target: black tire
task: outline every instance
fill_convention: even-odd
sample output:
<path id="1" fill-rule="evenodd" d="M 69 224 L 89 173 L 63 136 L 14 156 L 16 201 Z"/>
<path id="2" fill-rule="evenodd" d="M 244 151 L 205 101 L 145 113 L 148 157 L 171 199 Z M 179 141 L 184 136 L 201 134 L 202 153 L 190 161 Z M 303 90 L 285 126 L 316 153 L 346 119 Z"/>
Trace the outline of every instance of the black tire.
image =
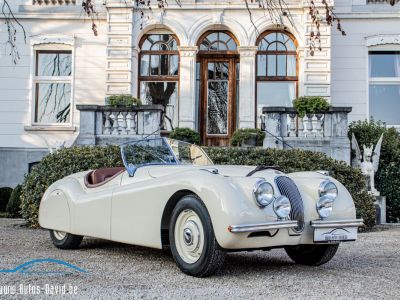
<path id="1" fill-rule="evenodd" d="M 54 245 L 55 246 L 60 249 L 74 249 L 78 248 L 82 241 L 83 237 L 83 236 L 74 235 L 69 233 L 65 233 L 65 237 L 61 239 L 59 239 L 53 230 L 50 230 L 50 236 L 52 241 Z"/>
<path id="2" fill-rule="evenodd" d="M 225 251 L 220 247 L 215 238 L 211 219 L 206 208 L 200 199 L 193 195 L 187 195 L 180 200 L 174 208 L 169 226 L 169 237 L 171 252 L 176 263 L 183 273 L 196 277 L 206 277 L 212 275 L 223 266 L 225 258 Z M 183 260 L 178 251 L 175 240 L 175 226 L 178 218 L 181 213 L 188 210 L 192 210 L 197 214 L 200 219 L 204 234 L 204 241 L 202 253 L 196 262 L 192 263 L 188 263 Z"/>
<path id="3" fill-rule="evenodd" d="M 298 264 L 306 265 L 311 266 L 319 266 L 328 262 L 332 259 L 338 250 L 339 244 L 327 244 L 325 245 L 301 245 L 290 247 L 286 247 L 285 250 L 288 255 L 292 260 Z"/>

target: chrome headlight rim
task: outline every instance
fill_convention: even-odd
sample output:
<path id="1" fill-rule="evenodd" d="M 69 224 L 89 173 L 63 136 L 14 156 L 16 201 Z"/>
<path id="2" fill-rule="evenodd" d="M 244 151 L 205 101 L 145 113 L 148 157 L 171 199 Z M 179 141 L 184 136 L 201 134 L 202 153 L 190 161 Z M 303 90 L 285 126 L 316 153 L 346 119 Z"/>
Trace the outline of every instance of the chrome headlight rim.
<path id="1" fill-rule="evenodd" d="M 322 181 L 319 187 L 319 198 L 316 204 L 316 209 L 319 215 L 322 219 L 328 218 L 332 214 L 333 208 L 334 203 L 338 196 L 338 189 L 335 183 L 328 179 L 323 181 Z"/>
<path id="2" fill-rule="evenodd" d="M 291 204 L 289 199 L 285 196 L 282 195 L 274 199 L 273 209 L 275 213 L 279 218 L 284 219 L 288 218 L 290 216 L 291 210 Z"/>
<path id="3" fill-rule="evenodd" d="M 321 198 L 324 196 L 329 195 L 333 197 L 335 200 L 338 196 L 338 189 L 335 183 L 332 181 L 328 179 L 322 181 L 319 187 L 318 194 L 319 194 L 319 198 Z M 332 190 L 334 189 L 335 190 L 334 194 L 332 194 Z"/>
<path id="4" fill-rule="evenodd" d="M 268 206 L 274 201 L 275 197 L 275 192 L 273 187 L 272 184 L 267 181 L 263 179 L 260 180 L 259 180 L 254 184 L 253 191 L 253 198 L 255 202 L 260 208 L 264 208 Z M 263 200 L 266 200 L 266 202 L 262 200 L 259 199 L 259 193 L 261 186 L 267 184 L 270 189 L 270 194 L 269 198 Z"/>

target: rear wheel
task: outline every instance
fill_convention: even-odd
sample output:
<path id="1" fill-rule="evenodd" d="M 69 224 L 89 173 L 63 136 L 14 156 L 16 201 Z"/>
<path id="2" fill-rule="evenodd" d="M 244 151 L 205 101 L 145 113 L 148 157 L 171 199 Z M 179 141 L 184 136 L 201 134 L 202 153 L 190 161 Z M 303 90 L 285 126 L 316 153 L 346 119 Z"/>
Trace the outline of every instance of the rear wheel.
<path id="1" fill-rule="evenodd" d="M 299 264 L 307 265 L 312 266 L 318 266 L 326 263 L 330 261 L 334 256 L 338 250 L 339 244 L 329 244 L 325 245 L 301 245 L 290 247 L 286 247 L 285 250 L 289 257 L 294 261 Z"/>
<path id="2" fill-rule="evenodd" d="M 83 238 L 83 236 L 74 235 L 69 233 L 63 232 L 62 231 L 50 230 L 50 236 L 53 243 L 57 248 L 64 249 L 74 249 L 78 248 Z"/>
<path id="3" fill-rule="evenodd" d="M 182 198 L 174 208 L 169 228 L 169 236 L 172 254 L 176 263 L 182 272 L 192 276 L 201 277 L 206 277 L 211 275 L 221 268 L 224 262 L 225 256 L 225 252 L 218 244 L 215 237 L 210 217 L 207 210 L 199 198 L 193 195 L 189 195 Z"/>

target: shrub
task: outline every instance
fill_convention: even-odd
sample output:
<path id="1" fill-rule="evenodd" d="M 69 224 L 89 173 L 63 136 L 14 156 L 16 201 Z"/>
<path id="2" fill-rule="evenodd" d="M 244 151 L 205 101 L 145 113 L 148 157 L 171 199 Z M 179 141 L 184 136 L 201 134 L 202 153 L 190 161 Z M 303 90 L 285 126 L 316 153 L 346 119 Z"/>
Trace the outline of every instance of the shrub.
<path id="1" fill-rule="evenodd" d="M 287 150 L 256 148 L 211 148 L 204 148 L 215 164 L 242 165 L 254 165 L 277 166 L 286 172 L 325 170 L 329 171 L 332 176 L 345 185 L 353 197 L 356 207 L 358 217 L 364 218 L 364 222 L 368 227 L 372 227 L 375 223 L 375 209 L 373 203 L 373 198 L 366 193 L 361 191 L 364 186 L 364 179 L 360 171 L 349 166 L 343 162 L 340 162 L 328 157 L 324 154 L 320 153 L 300 150 Z"/>
<path id="2" fill-rule="evenodd" d="M 38 227 L 38 208 L 42 197 L 47 188 L 56 181 L 64 177 L 77 172 L 105 167 L 109 167 L 122 166 L 123 164 L 120 158 L 120 150 L 118 146 L 112 146 L 98 147 L 80 147 L 64 148 L 52 154 L 47 155 L 26 177 L 22 185 L 21 196 L 21 216 L 33 227 Z"/>
<path id="3" fill-rule="evenodd" d="M 246 143 L 246 141 L 254 137 L 255 137 L 257 146 L 261 146 L 263 145 L 263 141 L 265 137 L 265 133 L 259 129 L 257 128 L 243 128 L 235 131 L 232 136 L 230 141 L 232 146 L 241 146 Z"/>
<path id="4" fill-rule="evenodd" d="M 119 106 L 125 106 L 127 107 L 135 105 L 141 105 L 141 100 L 130 95 L 126 94 L 121 94 L 123 95 L 113 95 L 109 97 L 108 96 L 108 101 L 109 105 L 116 107 Z"/>
<path id="5" fill-rule="evenodd" d="M 21 194 L 21 185 L 17 185 L 12 192 L 6 208 L 7 214 L 8 212 L 9 217 L 14 218 L 20 217 L 20 206 L 21 202 L 20 198 Z"/>
<path id="6" fill-rule="evenodd" d="M 323 113 L 329 109 L 329 104 L 325 98 L 316 96 L 313 97 L 309 96 L 305 96 L 295 99 L 293 102 L 294 107 L 298 113 L 301 118 L 302 118 L 307 114 Z"/>
<path id="7" fill-rule="evenodd" d="M 0 212 L 4 212 L 6 211 L 6 207 L 12 193 L 13 189 L 9 187 L 3 187 L 1 188 L 0 189 Z"/>
<path id="8" fill-rule="evenodd" d="M 387 220 L 393 222 L 397 222 L 400 217 L 400 192 L 399 187 L 400 179 L 400 135 L 395 128 L 386 128 L 381 121 L 374 121 L 373 118 L 370 122 L 369 120 L 353 122 L 349 125 L 349 137 L 350 139 L 353 132 L 362 151 L 363 145 L 369 146 L 372 144 L 375 146 L 382 133 L 384 134 L 383 139 L 379 167 L 378 171 L 375 177 L 376 187 L 382 195 L 387 197 Z"/>
<path id="9" fill-rule="evenodd" d="M 332 175 L 344 184 L 352 195 L 356 204 L 358 216 L 363 218 L 368 227 L 375 223 L 375 213 L 371 198 L 368 194 L 360 193 L 363 183 L 363 177 L 359 171 L 348 166 L 344 163 L 336 161 L 320 153 L 297 150 L 285 150 L 257 148 L 216 148 L 208 147 L 204 148 L 212 160 L 217 164 L 246 165 L 275 165 L 287 172 L 302 171 L 321 169 L 330 171 Z M 108 146 L 106 147 L 75 147 L 62 149 L 45 157 L 25 179 L 22 188 L 21 201 L 22 215 L 31 226 L 37 226 L 38 208 L 41 199 L 46 189 L 55 181 L 73 173 L 96 168 L 118 166 L 122 165 L 118 146 Z"/>
<path id="10" fill-rule="evenodd" d="M 170 133 L 169 137 L 173 139 L 179 140 L 190 143 L 199 145 L 200 143 L 200 134 L 196 131 L 193 130 L 189 128 L 176 128 Z"/>

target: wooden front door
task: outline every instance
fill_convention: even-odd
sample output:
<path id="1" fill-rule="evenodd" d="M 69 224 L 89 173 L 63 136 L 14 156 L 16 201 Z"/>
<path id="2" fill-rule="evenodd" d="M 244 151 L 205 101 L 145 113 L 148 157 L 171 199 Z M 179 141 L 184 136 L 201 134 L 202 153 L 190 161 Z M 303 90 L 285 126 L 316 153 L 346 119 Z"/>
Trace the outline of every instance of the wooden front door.
<path id="1" fill-rule="evenodd" d="M 228 146 L 230 137 L 231 137 L 236 127 L 236 79 L 238 75 L 236 69 L 236 58 L 222 58 L 203 58 L 201 62 L 201 73 L 202 89 L 200 105 L 200 130 L 203 145 L 210 146 Z"/>

